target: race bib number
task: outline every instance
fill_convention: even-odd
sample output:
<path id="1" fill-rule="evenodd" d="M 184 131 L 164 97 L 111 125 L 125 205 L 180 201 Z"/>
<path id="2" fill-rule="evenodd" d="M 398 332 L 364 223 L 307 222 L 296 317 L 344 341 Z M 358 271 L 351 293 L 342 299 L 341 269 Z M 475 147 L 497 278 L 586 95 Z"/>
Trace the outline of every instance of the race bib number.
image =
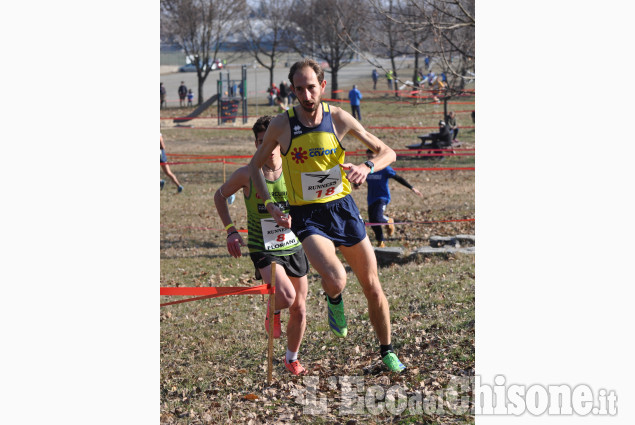
<path id="1" fill-rule="evenodd" d="M 341 175 L 341 171 L 339 166 L 336 166 L 329 170 L 302 173 L 301 176 L 302 192 L 304 200 L 309 201 L 319 199 L 337 194 L 343 191 L 343 187 Z"/>
<path id="2" fill-rule="evenodd" d="M 274 250 L 294 245 L 298 243 L 298 240 L 295 234 L 289 229 L 278 226 L 273 218 L 267 218 L 265 219 L 261 219 L 261 225 L 263 234 L 263 238 L 265 250 Z"/>

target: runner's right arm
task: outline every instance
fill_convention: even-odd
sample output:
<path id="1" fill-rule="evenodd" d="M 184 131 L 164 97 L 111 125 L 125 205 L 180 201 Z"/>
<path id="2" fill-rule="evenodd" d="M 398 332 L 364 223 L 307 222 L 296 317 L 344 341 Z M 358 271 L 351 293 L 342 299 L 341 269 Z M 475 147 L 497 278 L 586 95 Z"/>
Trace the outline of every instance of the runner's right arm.
<path id="1" fill-rule="evenodd" d="M 228 226 L 232 221 L 226 199 L 241 189 L 248 188 L 249 184 L 249 176 L 247 167 L 241 167 L 234 172 L 229 178 L 216 192 L 214 196 L 214 201 L 219 217 L 220 217 L 224 227 Z M 236 258 L 242 256 L 241 247 L 246 245 L 235 226 L 231 226 L 226 230 L 227 234 L 227 247 L 229 254 Z"/>

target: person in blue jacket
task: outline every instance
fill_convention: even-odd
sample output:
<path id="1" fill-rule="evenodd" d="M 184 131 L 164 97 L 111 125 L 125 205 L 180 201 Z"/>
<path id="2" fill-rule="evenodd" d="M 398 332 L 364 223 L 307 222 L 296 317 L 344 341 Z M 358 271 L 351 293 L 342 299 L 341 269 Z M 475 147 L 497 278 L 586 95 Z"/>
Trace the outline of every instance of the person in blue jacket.
<path id="1" fill-rule="evenodd" d="M 362 120 L 361 113 L 360 105 L 360 101 L 362 98 L 362 93 L 358 90 L 356 85 L 353 85 L 353 88 L 349 92 L 349 98 L 352 111 L 352 116 L 360 121 Z"/>
<path id="2" fill-rule="evenodd" d="M 394 231 L 394 219 L 385 216 L 385 211 L 391 200 L 391 196 L 388 181 L 391 178 L 414 192 L 417 196 L 422 197 L 422 193 L 405 180 L 404 178 L 398 175 L 392 167 L 388 166 L 385 168 L 368 175 L 366 179 L 368 186 L 367 200 L 369 219 L 370 223 L 388 223 L 387 236 L 389 237 L 393 235 Z M 377 246 L 381 248 L 385 247 L 384 238 L 382 226 L 371 226 L 377 241 Z M 375 154 L 370 149 L 366 151 L 369 160 L 372 160 Z"/>

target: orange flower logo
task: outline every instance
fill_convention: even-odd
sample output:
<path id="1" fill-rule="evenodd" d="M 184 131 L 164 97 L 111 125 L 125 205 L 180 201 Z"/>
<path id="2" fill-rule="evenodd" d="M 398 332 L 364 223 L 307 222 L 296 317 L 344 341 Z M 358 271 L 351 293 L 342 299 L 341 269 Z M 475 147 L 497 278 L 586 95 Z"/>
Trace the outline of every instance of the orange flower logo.
<path id="1" fill-rule="evenodd" d="M 304 163 L 307 158 L 308 158 L 307 153 L 308 152 L 304 151 L 301 147 L 296 147 L 291 153 L 292 157 L 296 162 L 296 164 L 303 163 Z"/>

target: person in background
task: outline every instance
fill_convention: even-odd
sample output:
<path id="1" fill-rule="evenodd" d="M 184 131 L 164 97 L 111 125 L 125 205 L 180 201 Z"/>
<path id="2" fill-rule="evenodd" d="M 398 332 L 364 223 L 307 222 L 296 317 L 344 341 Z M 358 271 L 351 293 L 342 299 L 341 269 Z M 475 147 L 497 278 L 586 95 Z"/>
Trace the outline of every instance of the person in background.
<path id="1" fill-rule="evenodd" d="M 371 75 L 373 82 L 373 90 L 376 90 L 376 86 L 379 76 L 377 69 L 373 69 Z"/>
<path id="2" fill-rule="evenodd" d="M 261 279 L 267 284 L 271 284 L 271 263 L 276 262 L 275 304 L 274 321 L 274 338 L 281 338 L 280 310 L 289 308 L 289 321 L 287 325 L 287 351 L 284 362 L 286 368 L 294 375 L 302 375 L 307 372 L 298 360 L 298 352 L 306 327 L 306 299 L 308 291 L 307 274 L 309 270 L 309 262 L 296 235 L 289 229 L 278 227 L 275 221 L 267 211 L 263 199 L 259 197 L 250 177 L 248 167 L 244 166 L 236 170 L 230 177 L 216 192 L 214 198 L 215 206 L 227 232 L 227 247 L 229 254 L 236 258 L 241 257 L 241 246 L 245 245 L 231 218 L 226 200 L 242 188 L 248 219 L 248 247 L 251 259 L 256 270 L 256 278 Z M 282 160 L 279 147 L 270 154 L 261 169 L 268 189 L 273 195 L 273 201 L 283 211 L 288 211 L 289 207 L 286 184 L 282 174 Z M 255 138 L 255 144 L 257 151 L 261 147 L 266 130 L 273 117 L 261 116 L 252 128 Z M 269 329 L 269 307 L 265 323 L 265 331 Z"/>
<path id="3" fill-rule="evenodd" d="M 183 186 L 181 185 L 176 177 L 169 167 L 165 151 L 165 146 L 162 134 L 160 134 L 160 164 L 161 168 L 164 172 L 173 182 L 177 187 L 177 193 L 181 193 L 183 190 Z M 165 180 L 161 179 L 160 181 L 160 185 L 161 191 L 165 184 Z"/>
<path id="4" fill-rule="evenodd" d="M 296 99 L 296 97 L 292 90 L 289 89 L 288 92 L 288 105 L 293 105 Z"/>
<path id="5" fill-rule="evenodd" d="M 417 87 L 421 87 L 423 83 L 424 79 L 424 76 L 422 71 L 418 69 L 416 72 L 415 82 L 415 86 Z"/>
<path id="6" fill-rule="evenodd" d="M 288 109 L 288 86 L 284 83 L 286 82 L 282 81 L 279 86 L 279 96 L 281 104 L 280 105 L 283 111 Z"/>
<path id="7" fill-rule="evenodd" d="M 435 103 L 440 103 L 440 97 L 443 94 L 446 87 L 445 83 L 442 82 L 440 78 L 435 78 L 435 82 L 433 83 L 432 94 L 432 98 Z"/>
<path id="8" fill-rule="evenodd" d="M 428 84 L 430 87 L 436 82 L 437 78 L 436 74 L 434 72 L 430 71 L 429 72 L 427 76 L 427 80 Z"/>
<path id="9" fill-rule="evenodd" d="M 450 132 L 452 135 L 452 141 L 456 143 L 456 139 L 459 132 L 459 128 L 456 119 L 456 115 L 454 111 L 450 111 L 448 115 L 445 120 Z"/>
<path id="10" fill-rule="evenodd" d="M 276 100 L 279 94 L 279 91 L 274 82 L 272 84 L 269 90 L 269 102 L 270 100 L 269 106 L 274 106 Z"/>
<path id="11" fill-rule="evenodd" d="M 369 219 L 370 223 L 388 223 L 387 236 L 390 237 L 394 234 L 394 219 L 385 216 L 385 211 L 388 205 L 391 201 L 391 195 L 388 182 L 391 178 L 414 192 L 417 196 L 422 197 L 422 193 L 416 188 L 409 183 L 402 177 L 398 175 L 392 167 L 386 166 L 385 168 L 368 175 L 366 181 L 368 186 L 367 199 Z M 381 248 L 385 247 L 382 226 L 371 226 L 377 241 L 377 246 Z M 366 151 L 368 160 L 372 161 L 375 157 L 375 153 L 369 149 Z"/>
<path id="12" fill-rule="evenodd" d="M 187 99 L 188 101 L 187 106 L 190 107 L 194 104 L 192 103 L 193 99 L 193 93 L 191 89 L 189 89 L 187 95 Z"/>
<path id="13" fill-rule="evenodd" d="M 360 105 L 360 102 L 363 96 L 359 90 L 358 90 L 356 85 L 353 85 L 352 89 L 350 90 L 348 95 L 352 111 L 352 116 L 360 121 L 362 120 Z"/>
<path id="14" fill-rule="evenodd" d="M 162 82 L 160 84 L 160 109 L 163 109 L 164 106 L 168 106 L 166 104 L 166 90 Z"/>
<path id="15" fill-rule="evenodd" d="M 439 149 L 446 149 L 452 147 L 452 135 L 449 128 L 445 122 L 441 120 L 439 123 L 439 132 L 430 134 L 433 143 L 432 146 Z M 438 159 L 441 160 L 445 159 L 444 151 L 439 150 L 433 152 L 440 155 Z M 451 152 L 454 153 L 454 151 Z"/>
<path id="16" fill-rule="evenodd" d="M 184 84 L 184 81 L 180 81 L 182 82 L 178 88 L 179 102 L 179 106 L 181 107 L 185 106 L 185 101 L 187 94 L 187 88 Z"/>

